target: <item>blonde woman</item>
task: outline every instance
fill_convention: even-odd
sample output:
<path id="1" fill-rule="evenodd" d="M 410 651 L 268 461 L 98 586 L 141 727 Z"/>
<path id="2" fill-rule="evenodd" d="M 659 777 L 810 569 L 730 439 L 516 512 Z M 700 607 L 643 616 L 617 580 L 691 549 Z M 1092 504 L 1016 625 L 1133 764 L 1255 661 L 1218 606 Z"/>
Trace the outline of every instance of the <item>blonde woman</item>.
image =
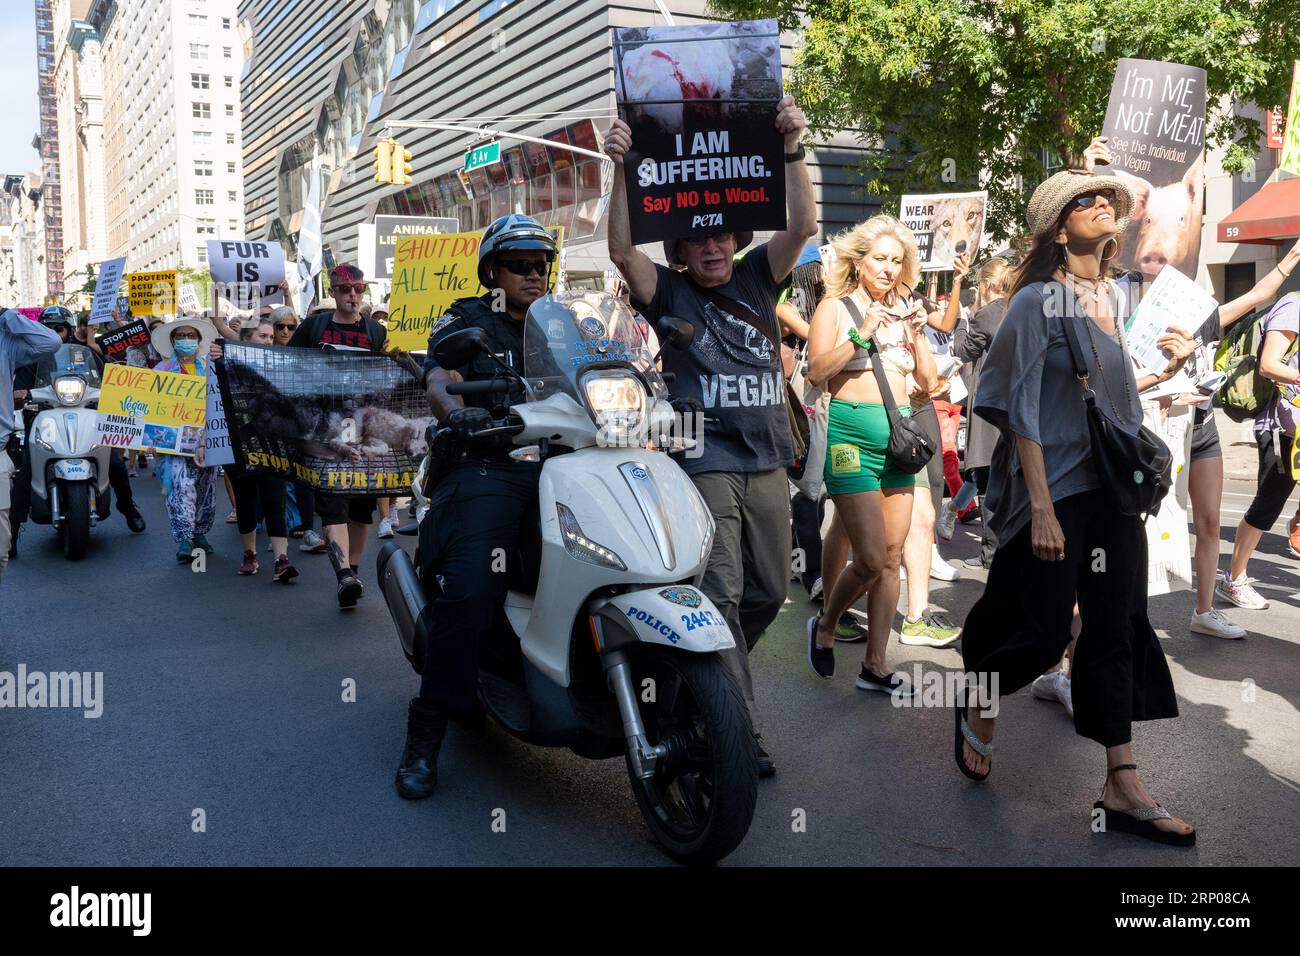
<path id="1" fill-rule="evenodd" d="M 928 313 L 912 290 L 921 273 L 915 235 L 897 219 L 882 214 L 833 239 L 836 261 L 829 271 L 826 295 L 814 314 L 809 333 L 809 382 L 831 392 L 824 484 L 835 506 L 835 517 L 823 546 L 824 610 L 808 623 L 809 663 L 817 675 L 828 679 L 834 672 L 835 623 L 863 593 L 869 594 L 867 651 L 856 685 L 859 689 L 911 693 L 905 679 L 886 670 L 885 650 L 898 600 L 901 551 L 910 524 L 916 478 L 893 465 L 885 455 L 891 429 L 884 400 L 872 368 L 868 344 L 878 350 L 891 397 L 902 415 L 910 414 L 909 374 L 926 394 L 937 384 L 937 372 L 924 329 Z M 845 567 L 850 549 L 855 560 Z"/>

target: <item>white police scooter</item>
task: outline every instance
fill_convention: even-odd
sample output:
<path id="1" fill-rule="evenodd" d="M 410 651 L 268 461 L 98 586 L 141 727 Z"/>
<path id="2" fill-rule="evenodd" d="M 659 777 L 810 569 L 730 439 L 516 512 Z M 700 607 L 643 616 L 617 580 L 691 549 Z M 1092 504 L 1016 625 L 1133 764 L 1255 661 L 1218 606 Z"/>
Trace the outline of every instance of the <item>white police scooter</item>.
<path id="1" fill-rule="evenodd" d="M 110 448 L 98 444 L 96 404 L 100 393 L 102 363 L 96 352 L 77 342 L 63 344 L 56 354 L 41 360 L 30 401 L 40 407 L 28 436 L 31 459 L 31 521 L 52 525 L 60 535 L 67 560 L 81 560 L 85 555 L 93 522 L 107 518 Z"/>
<path id="2" fill-rule="evenodd" d="M 757 757 L 750 719 L 741 692 L 716 652 L 734 647 L 733 635 L 719 612 L 697 586 L 714 538 L 714 520 L 692 482 L 666 452 L 648 447 L 648 436 L 662 436 L 674 417 L 664 387 L 630 307 L 608 294 L 564 294 L 535 301 L 525 318 L 523 379 L 528 400 L 473 437 L 512 436 L 515 457 L 543 462 L 539 487 L 541 567 L 521 570 L 517 556 L 504 612 L 510 627 L 481 652 L 480 699 L 486 711 L 512 735 L 540 746 L 565 746 L 593 760 L 624 755 L 636 800 L 652 833 L 669 854 L 684 862 L 713 862 L 739 845 L 751 823 L 757 795 Z M 439 594 L 437 582 L 422 582 L 405 552 L 389 541 L 378 556 L 378 577 L 408 660 L 422 672 L 426 632 L 426 598 Z M 447 367 L 461 366 L 480 352 L 492 354 L 483 330 L 468 329 L 442 340 L 438 358 Z M 521 378 L 502 364 L 501 378 L 449 385 L 453 395 L 503 393 Z M 688 346 L 694 331 L 689 323 L 671 320 L 670 345 Z"/>

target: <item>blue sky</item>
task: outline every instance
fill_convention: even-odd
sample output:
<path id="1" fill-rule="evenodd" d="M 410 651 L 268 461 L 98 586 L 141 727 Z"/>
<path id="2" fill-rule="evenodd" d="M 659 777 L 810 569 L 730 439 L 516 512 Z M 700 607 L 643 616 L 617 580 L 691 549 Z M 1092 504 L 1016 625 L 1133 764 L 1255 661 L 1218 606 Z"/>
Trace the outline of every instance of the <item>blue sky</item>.
<path id="1" fill-rule="evenodd" d="M 0 49 L 5 52 L 0 58 L 0 128 L 0 173 L 19 173 L 38 170 L 39 157 L 30 144 L 38 128 L 38 115 L 34 0 L 6 0 L 3 4 L 5 16 L 0 19 Z"/>

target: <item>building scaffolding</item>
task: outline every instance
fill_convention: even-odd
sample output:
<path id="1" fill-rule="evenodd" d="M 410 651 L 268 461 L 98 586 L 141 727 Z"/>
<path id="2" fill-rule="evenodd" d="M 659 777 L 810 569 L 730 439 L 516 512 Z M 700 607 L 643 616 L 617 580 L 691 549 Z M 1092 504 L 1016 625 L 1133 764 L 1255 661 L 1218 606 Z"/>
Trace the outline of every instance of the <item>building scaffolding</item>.
<path id="1" fill-rule="evenodd" d="M 38 145 L 42 162 L 43 211 L 45 220 L 45 261 L 48 295 L 60 301 L 63 295 L 63 256 L 62 211 L 59 165 L 58 126 L 55 80 L 55 44 L 53 32 L 52 0 L 35 0 L 40 131 L 38 135 Z"/>

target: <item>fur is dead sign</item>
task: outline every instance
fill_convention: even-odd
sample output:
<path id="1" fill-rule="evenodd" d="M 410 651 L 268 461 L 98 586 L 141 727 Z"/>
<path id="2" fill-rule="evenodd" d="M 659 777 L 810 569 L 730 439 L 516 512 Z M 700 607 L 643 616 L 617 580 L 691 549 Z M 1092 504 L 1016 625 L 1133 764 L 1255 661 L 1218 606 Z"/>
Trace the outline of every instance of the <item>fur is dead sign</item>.
<path id="1" fill-rule="evenodd" d="M 285 279 L 285 262 L 283 248 L 275 242 L 234 240 L 209 240 L 207 244 L 209 265 L 215 291 L 238 309 L 248 309 L 268 305 L 282 304 L 284 299 L 280 284 Z"/>

